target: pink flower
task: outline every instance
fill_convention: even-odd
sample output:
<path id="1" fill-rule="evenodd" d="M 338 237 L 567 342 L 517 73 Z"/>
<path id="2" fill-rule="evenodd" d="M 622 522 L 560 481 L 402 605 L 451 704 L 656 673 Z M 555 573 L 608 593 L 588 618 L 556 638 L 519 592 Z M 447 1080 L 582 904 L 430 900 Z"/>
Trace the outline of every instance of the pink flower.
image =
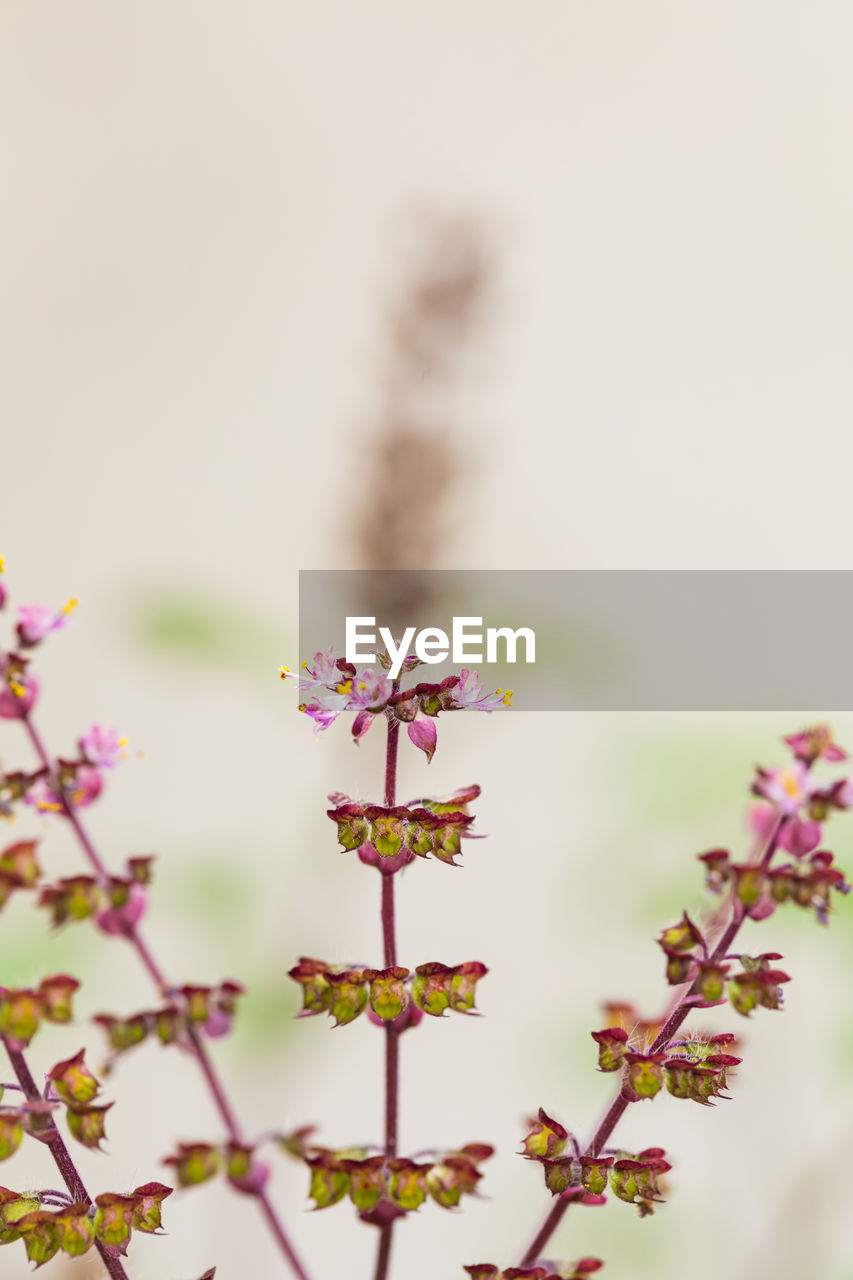
<path id="1" fill-rule="evenodd" d="M 757 837 L 760 841 L 764 842 L 770 838 L 776 828 L 778 817 L 776 810 L 771 804 L 762 802 L 749 806 L 746 816 L 747 826 Z"/>
<path id="2" fill-rule="evenodd" d="M 0 718 L 15 719 L 27 714 L 34 705 L 38 691 L 38 684 L 35 677 L 26 673 L 26 660 L 0 653 Z"/>
<path id="3" fill-rule="evenodd" d="M 67 801 L 72 807 L 79 808 L 86 807 L 94 801 L 102 790 L 103 781 L 97 768 L 84 764 L 72 766 L 72 775 L 66 783 L 64 793 Z M 41 778 L 26 794 L 25 801 L 42 812 L 64 812 L 64 806 L 60 795 L 46 778 Z"/>
<path id="4" fill-rule="evenodd" d="M 480 710 L 490 713 L 502 706 L 511 706 L 512 690 L 498 690 L 492 695 L 484 695 L 478 672 L 472 672 L 468 669 L 463 669 L 460 673 L 459 680 L 450 696 L 453 709 L 463 709 L 468 708 Z"/>
<path id="5" fill-rule="evenodd" d="M 80 750 L 90 765 L 100 768 L 113 769 L 126 755 L 127 738 L 119 738 L 115 729 L 104 729 L 95 723 L 79 742 Z"/>
<path id="6" fill-rule="evenodd" d="M 233 1022 L 233 1014 L 219 1008 L 214 1007 L 211 1011 L 209 1016 L 203 1025 L 205 1035 L 211 1038 L 221 1038 L 229 1033 Z"/>
<path id="7" fill-rule="evenodd" d="M 417 718 L 408 724 L 407 729 L 409 737 L 413 744 L 424 752 L 427 757 L 427 763 L 431 762 L 436 749 L 437 741 L 437 732 L 434 717 Z"/>
<path id="8" fill-rule="evenodd" d="M 821 758 L 832 763 L 840 762 L 847 758 L 847 753 L 834 742 L 831 728 L 825 724 L 819 724 L 811 728 L 783 738 L 784 742 L 789 746 L 798 760 L 812 763 Z"/>
<path id="9" fill-rule="evenodd" d="M 129 889 L 126 901 L 120 906 L 113 905 L 105 906 L 98 911 L 96 918 L 97 926 L 106 934 L 120 936 L 128 936 L 145 911 L 147 900 L 146 890 L 140 883 L 133 883 Z"/>
<path id="10" fill-rule="evenodd" d="M 394 684 L 383 671 L 373 671 L 365 669 L 350 680 L 350 706 L 362 708 L 375 713 L 385 707 L 394 692 Z"/>
<path id="11" fill-rule="evenodd" d="M 315 697 L 310 702 L 301 704 L 299 709 L 309 716 L 314 722 L 315 732 L 319 732 L 329 727 L 348 706 L 348 694 L 335 694 L 322 697 Z"/>
<path id="12" fill-rule="evenodd" d="M 434 719 L 442 710 L 474 709 L 489 712 L 511 704 L 512 690 L 498 690 L 493 694 L 484 694 L 478 675 L 466 669 L 458 676 L 448 677 L 439 684 L 419 684 L 410 689 L 399 691 L 397 685 L 384 670 L 364 668 L 360 672 L 351 664 L 335 658 L 331 648 L 325 653 L 315 653 L 313 667 L 303 663 L 302 673 L 296 673 L 284 666 L 279 668 L 281 680 L 295 680 L 300 689 L 313 695 L 299 708 L 315 721 L 315 732 L 325 730 L 345 710 L 357 712 L 352 731 L 356 741 L 367 732 L 376 716 L 387 709 L 400 721 L 408 724 L 410 739 L 431 758 L 435 748 L 435 728 L 422 723 L 414 725 L 419 713 Z M 419 663 L 416 659 L 403 665 L 406 671 Z"/>
<path id="13" fill-rule="evenodd" d="M 337 667 L 331 646 L 324 654 L 319 652 L 314 655 L 314 667 L 309 667 L 307 663 L 303 664 L 302 670 L 305 674 L 293 677 L 292 673 L 287 673 L 292 678 L 298 678 L 301 688 L 306 688 L 318 685 L 335 688 L 343 677 Z"/>
<path id="14" fill-rule="evenodd" d="M 18 606 L 19 619 L 16 629 L 20 644 L 24 647 L 33 647 L 52 631 L 64 627 L 77 604 L 77 599 L 70 599 L 58 613 L 42 605 L 30 605 Z"/>
<path id="15" fill-rule="evenodd" d="M 794 815 L 809 798 L 815 789 L 808 766 L 805 762 L 797 760 L 792 766 L 767 769 L 759 769 L 753 785 L 754 793 L 771 802 L 785 815 Z"/>
<path id="16" fill-rule="evenodd" d="M 271 1176 L 271 1166 L 265 1161 L 253 1159 L 247 1172 L 242 1174 L 228 1173 L 230 1183 L 235 1189 L 249 1195 L 256 1195 L 261 1192 Z"/>
<path id="17" fill-rule="evenodd" d="M 280 678 L 297 680 L 299 688 L 313 694 L 310 700 L 300 705 L 300 709 L 315 721 L 315 732 L 324 731 L 345 710 L 359 711 L 353 733 L 357 739 L 370 727 L 374 715 L 385 707 L 394 692 L 394 685 L 384 672 L 366 669 L 358 674 L 353 667 L 344 664 L 344 671 L 339 668 L 331 648 L 326 653 L 315 653 L 313 666 L 304 665 L 302 674 L 293 673 L 285 666 L 280 667 Z"/>
<path id="18" fill-rule="evenodd" d="M 815 820 L 804 820 L 794 816 L 785 823 L 780 832 L 779 841 L 780 846 L 797 858 L 801 858 L 810 853 L 819 846 L 821 839 L 821 825 Z"/>

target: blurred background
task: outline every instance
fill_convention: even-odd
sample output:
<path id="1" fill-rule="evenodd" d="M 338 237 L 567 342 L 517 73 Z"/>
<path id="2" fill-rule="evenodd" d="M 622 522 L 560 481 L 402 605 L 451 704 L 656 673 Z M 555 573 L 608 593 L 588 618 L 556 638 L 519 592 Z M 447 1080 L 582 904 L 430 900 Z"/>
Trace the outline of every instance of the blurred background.
<path id="1" fill-rule="evenodd" d="M 3 477 L 0 534 L 13 602 L 82 600 L 72 625 L 40 650 L 40 727 L 57 753 L 96 721 L 127 733 L 134 753 L 87 818 L 111 865 L 136 852 L 159 854 L 146 934 L 176 981 L 238 977 L 250 987 L 232 1038 L 215 1051 L 250 1132 L 316 1122 L 331 1146 L 381 1136 L 381 1037 L 364 1019 L 331 1037 L 327 1019 L 294 1023 L 299 994 L 284 975 L 299 953 L 370 962 L 379 953 L 378 876 L 338 850 L 324 810 L 327 791 L 377 798 L 383 760 L 379 732 L 353 748 L 342 724 L 315 739 L 275 672 L 296 659 L 297 569 L 333 567 L 594 568 L 850 567 L 851 113 L 851 9 L 843 3 L 537 3 L 362 0 L 356 4 L 0 0 Z M 694 853 L 723 842 L 745 850 L 743 812 L 752 765 L 780 759 L 779 735 L 799 727 L 804 715 L 536 715 L 519 708 L 505 715 L 444 717 L 435 761 L 403 751 L 401 796 L 482 784 L 477 829 L 490 839 L 466 846 L 463 870 L 419 862 L 400 881 L 399 945 L 403 961 L 483 959 L 482 1019 L 433 1022 L 403 1042 L 403 1148 L 489 1140 L 498 1146 L 478 1200 L 456 1215 L 429 1206 L 396 1231 L 395 1277 L 460 1276 L 462 1262 L 512 1263 L 546 1204 L 539 1171 L 515 1156 L 526 1116 L 541 1105 L 586 1137 L 612 1094 L 588 1037 L 608 996 L 658 1011 L 662 966 L 652 936 L 702 895 Z M 790 910 L 743 937 L 748 950 L 779 950 L 792 977 L 784 1013 L 753 1017 L 731 1102 L 712 1110 L 668 1100 L 633 1109 L 618 1134 L 627 1146 L 665 1145 L 675 1163 L 665 1206 L 642 1223 L 626 1204 L 566 1216 L 553 1255 L 601 1254 L 614 1277 L 850 1280 L 853 1238 L 846 1186 L 853 1125 L 849 909 L 825 930 Z M 110 1078 L 110 1156 L 79 1156 L 91 1190 L 121 1189 L 164 1175 L 159 1161 L 174 1142 L 222 1136 L 192 1061 L 147 1045 L 124 1058 Z M 96 1063 L 104 1050 L 87 1017 L 149 1006 L 154 996 L 130 952 L 81 925 L 53 934 L 22 894 L 0 917 L 0 983 L 25 984 L 61 969 L 83 977 L 78 1026 L 33 1042 L 36 1073 L 86 1043 Z M 165 1239 L 133 1238 L 133 1280 L 283 1275 L 252 1204 L 215 1183 L 167 1201 Z M 273 1193 L 316 1277 L 371 1275 L 375 1239 L 343 1206 L 308 1214 L 305 1170 L 280 1159 Z M 42 863 L 53 877 L 80 869 L 80 855 L 59 824 L 22 817 L 11 835 L 40 834 Z M 29 1143 L 1 1173 L 12 1186 L 56 1183 L 46 1153 Z M 33 764 L 19 733 L 3 722 L 0 759 L 6 768 Z M 19 1243 L 0 1251 L 0 1277 L 26 1273 Z M 839 818 L 829 841 L 850 867 L 853 839 Z M 101 1274 L 85 1259 L 64 1267 L 69 1280 Z M 834 717 L 840 742 L 853 745 L 853 717 Z M 787 622 L 783 598 L 766 640 Z"/>

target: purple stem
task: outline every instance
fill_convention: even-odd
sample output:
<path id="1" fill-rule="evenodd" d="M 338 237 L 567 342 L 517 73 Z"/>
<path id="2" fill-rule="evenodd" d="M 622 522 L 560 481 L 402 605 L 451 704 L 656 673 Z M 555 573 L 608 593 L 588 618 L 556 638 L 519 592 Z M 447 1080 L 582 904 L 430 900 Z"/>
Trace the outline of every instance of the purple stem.
<path id="1" fill-rule="evenodd" d="M 91 1207 L 92 1201 L 81 1179 L 66 1145 L 59 1131 L 51 1119 L 50 1126 L 40 1136 L 46 1142 L 74 1203 L 82 1203 Z M 41 1102 L 42 1098 L 22 1051 L 12 1048 L 5 1036 L 3 1041 L 10 1063 L 19 1083 L 21 1090 L 30 1102 Z M 107 1273 L 114 1280 L 128 1280 L 128 1276 L 120 1259 L 107 1251 L 102 1242 L 96 1238 L 95 1247 L 100 1255 Z"/>
<path id="2" fill-rule="evenodd" d="M 233 1143 L 243 1144 L 243 1135 L 232 1106 L 200 1036 L 191 1024 L 188 1033 L 194 1055 L 204 1077 L 212 1098 Z M 253 1193 L 277 1243 L 298 1280 L 309 1280 L 308 1274 L 295 1251 L 264 1188 Z M 110 877 L 107 869 L 78 815 L 70 804 L 61 788 L 56 788 L 66 816 L 85 854 L 102 882 L 106 883 Z M 161 994 L 166 994 L 171 988 L 161 968 L 134 924 L 126 927 L 124 935 L 134 948 L 143 965 Z M 21 717 L 35 751 L 43 766 L 52 774 L 53 766 L 46 747 L 28 714 Z"/>
<path id="3" fill-rule="evenodd" d="M 549 1210 L 522 1258 L 519 1266 L 528 1267 L 538 1258 L 572 1201 L 572 1196 L 564 1193 Z M 692 1002 L 697 990 L 693 983 L 665 1022 L 648 1052 L 655 1053 L 667 1048 L 690 1013 L 695 1007 Z M 584 1155 L 598 1155 L 607 1143 L 613 1131 L 630 1103 L 620 1092 L 615 1098 L 585 1151 Z M 726 954 L 747 915 L 746 910 L 739 900 L 735 900 L 730 921 L 720 937 L 711 955 L 711 963 L 721 960 Z M 766 867 L 770 862 L 777 847 L 785 819 L 780 817 L 769 837 L 761 861 L 761 866 Z"/>
<path id="4" fill-rule="evenodd" d="M 389 1024 L 385 1028 L 385 1154 L 388 1159 L 397 1155 L 399 1101 L 399 1033 Z M 393 875 L 382 875 L 381 915 L 384 949 L 384 960 L 386 968 L 396 964 L 395 900 Z M 400 723 L 394 716 L 388 715 L 384 804 L 391 809 L 396 804 L 396 777 Z M 394 1220 L 381 1227 L 374 1280 L 388 1280 Z"/>

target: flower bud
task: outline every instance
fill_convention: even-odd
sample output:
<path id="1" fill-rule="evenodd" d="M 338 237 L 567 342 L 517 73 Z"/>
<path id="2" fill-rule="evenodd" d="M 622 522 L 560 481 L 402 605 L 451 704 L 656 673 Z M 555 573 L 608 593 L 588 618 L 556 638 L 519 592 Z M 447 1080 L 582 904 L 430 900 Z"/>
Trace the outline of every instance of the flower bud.
<path id="1" fill-rule="evenodd" d="M 37 1195 L 25 1193 L 21 1194 L 4 1187 L 0 1187 L 0 1244 L 11 1243 L 20 1238 L 20 1232 L 16 1229 L 18 1221 L 28 1213 L 36 1211 L 40 1206 L 40 1201 Z"/>
<path id="2" fill-rule="evenodd" d="M 748 1016 L 757 1006 L 773 1009 L 780 1009 L 782 1002 L 781 984 L 791 981 L 789 976 L 780 970 L 770 969 L 760 969 L 735 975 L 728 983 L 728 995 L 733 1008 L 744 1016 Z"/>
<path id="3" fill-rule="evenodd" d="M 0 1112 L 0 1162 L 12 1157 L 20 1146 L 24 1132 L 20 1114 L 12 1111 Z"/>
<path id="4" fill-rule="evenodd" d="M 173 1167 L 180 1187 L 187 1187 L 201 1184 L 213 1177 L 220 1171 L 222 1160 L 220 1152 L 210 1144 L 204 1143 L 182 1144 L 178 1144 L 177 1153 L 163 1160 L 163 1164 Z"/>
<path id="5" fill-rule="evenodd" d="M 94 878 L 85 874 L 61 879 L 54 885 L 44 885 L 39 894 L 38 905 L 46 907 L 51 913 L 53 925 L 57 927 L 69 920 L 81 920 L 89 917 L 99 910 L 101 902 L 101 892 Z"/>
<path id="6" fill-rule="evenodd" d="M 69 975 L 59 974 L 43 979 L 39 986 L 38 993 L 41 1000 L 44 1017 L 51 1022 L 64 1024 L 72 1020 L 72 996 L 80 987 L 80 982 Z"/>
<path id="7" fill-rule="evenodd" d="M 455 966 L 452 971 L 450 997 L 450 1006 L 453 1011 L 464 1013 L 476 1012 L 474 1005 L 476 983 L 489 972 L 487 967 L 479 961 L 468 961 Z"/>
<path id="8" fill-rule="evenodd" d="M 367 969 L 363 971 L 363 977 L 370 983 L 369 1001 L 371 1010 L 384 1022 L 391 1021 L 400 1015 L 408 1004 L 408 997 L 403 982 L 410 972 L 406 967 L 394 966 L 383 970 Z"/>
<path id="9" fill-rule="evenodd" d="M 135 1206 L 134 1197 L 121 1195 L 114 1193 L 104 1193 L 95 1198 L 95 1211 L 93 1223 L 95 1235 L 103 1244 L 124 1254 L 132 1233 L 132 1219 Z"/>
<path id="10" fill-rule="evenodd" d="M 187 1023 L 185 1014 L 177 1005 L 169 1004 L 157 1010 L 154 1016 L 154 1029 L 161 1044 L 166 1045 L 178 1042 L 186 1031 Z"/>
<path id="11" fill-rule="evenodd" d="M 727 964 L 709 961 L 697 961 L 697 967 L 696 988 L 697 992 L 702 998 L 703 1005 L 710 1006 L 718 1003 L 725 998 L 725 987 L 726 975 L 731 967 Z"/>
<path id="12" fill-rule="evenodd" d="M 212 999 L 212 988 L 208 986 L 184 984 L 179 990 L 185 1002 L 186 1013 L 190 1021 L 196 1023 L 205 1023 L 210 1016 Z"/>
<path id="13" fill-rule="evenodd" d="M 15 885 L 24 888 L 33 888 L 38 881 L 42 873 L 36 857 L 37 842 L 33 840 L 25 840 L 8 845 L 0 854 L 0 871 L 11 878 Z"/>
<path id="14" fill-rule="evenodd" d="M 301 957 L 298 965 L 290 970 L 288 976 L 301 985 L 303 990 L 303 1007 L 298 1016 L 303 1017 L 312 1016 L 329 1010 L 332 996 L 332 989 L 326 976 L 329 966 L 325 961 L 305 957 Z"/>
<path id="15" fill-rule="evenodd" d="M 614 1157 L 583 1155 L 578 1158 L 581 1168 L 581 1184 L 589 1192 L 595 1195 L 601 1195 L 606 1190 L 608 1178 L 608 1172 L 614 1161 Z"/>
<path id="16" fill-rule="evenodd" d="M 630 1051 L 625 1053 L 626 1068 L 622 1086 L 622 1096 L 632 1101 L 654 1098 L 661 1089 L 663 1081 L 661 1065 L 666 1055 L 662 1053 L 641 1053 Z"/>
<path id="17" fill-rule="evenodd" d="M 348 969 L 338 972 L 327 971 L 325 976 L 331 988 L 330 1011 L 335 1020 L 335 1026 L 345 1025 L 353 1021 L 364 1011 L 368 1001 L 368 994 L 362 971 L 355 969 Z"/>
<path id="18" fill-rule="evenodd" d="M 665 951 L 669 952 L 684 953 L 692 951 L 698 948 L 704 948 L 704 941 L 702 933 L 690 919 L 685 910 L 682 919 L 678 923 L 663 930 L 658 941 Z"/>
<path id="19" fill-rule="evenodd" d="M 451 987 L 453 970 L 440 962 L 430 962 L 417 967 L 412 983 L 412 998 L 416 1006 L 424 1012 L 432 1016 L 442 1016 L 451 1003 Z"/>
<path id="20" fill-rule="evenodd" d="M 147 903 L 147 893 L 142 884 L 134 880 L 112 877 L 109 883 L 109 897 L 110 905 L 106 905 L 99 910 L 96 917 L 97 926 L 107 935 L 130 937 L 135 926 L 144 914 Z"/>
<path id="21" fill-rule="evenodd" d="M 574 1166 L 575 1162 L 573 1157 L 559 1157 L 555 1159 L 549 1159 L 544 1156 L 537 1159 L 543 1168 L 545 1184 L 550 1193 L 555 1196 L 562 1195 L 572 1184 Z"/>
<path id="22" fill-rule="evenodd" d="M 388 1186 L 388 1195 L 393 1204 L 406 1211 L 414 1211 L 422 1205 L 426 1198 L 426 1176 L 433 1166 L 427 1163 L 419 1164 L 407 1158 L 394 1158 L 389 1161 L 387 1167 L 389 1175 Z"/>
<path id="23" fill-rule="evenodd" d="M 681 985 L 691 980 L 696 972 L 696 959 L 690 954 L 663 947 L 667 959 L 666 968 L 667 981 L 672 985 Z"/>
<path id="24" fill-rule="evenodd" d="M 78 1202 L 52 1214 L 59 1234 L 61 1250 L 70 1256 L 80 1256 L 86 1253 L 93 1245 L 95 1237 L 93 1223 L 89 1215 L 89 1206 L 84 1202 Z"/>
<path id="25" fill-rule="evenodd" d="M 106 1113 L 115 1104 L 109 1103 L 104 1105 L 92 1106 L 76 1106 L 67 1110 L 66 1116 L 69 1130 L 76 1140 L 88 1148 L 100 1150 L 101 1142 L 105 1140 L 105 1123 Z"/>
<path id="26" fill-rule="evenodd" d="M 719 893 L 725 888 L 731 877 L 731 864 L 729 851 L 724 849 L 714 849 L 698 856 L 699 860 L 706 866 L 706 883 L 709 890 Z"/>
<path id="27" fill-rule="evenodd" d="M 617 1197 L 629 1203 L 639 1203 L 642 1211 L 651 1213 L 651 1203 L 660 1200 L 657 1178 L 671 1168 L 661 1148 L 648 1148 L 636 1157 L 625 1157 L 615 1160 L 610 1172 L 610 1183 L 611 1189 Z"/>
<path id="28" fill-rule="evenodd" d="M 538 1113 L 538 1119 L 534 1121 L 531 1131 L 523 1141 L 523 1154 L 531 1158 L 546 1157 L 552 1159 L 562 1154 L 568 1140 L 568 1131 L 558 1122 L 549 1117 L 541 1107 Z"/>
<path id="29" fill-rule="evenodd" d="M 155 859 L 155 855 L 137 855 L 130 857 L 127 861 L 128 878 L 141 885 L 149 885 L 153 878 L 151 865 Z"/>
<path id="30" fill-rule="evenodd" d="M 356 1208 L 363 1212 L 373 1210 L 385 1192 L 385 1156 L 377 1155 L 360 1160 L 352 1159 L 344 1159 L 342 1163 L 350 1178 L 349 1195 Z"/>
<path id="31" fill-rule="evenodd" d="M 59 1098 L 68 1105 L 84 1105 L 93 1101 L 100 1089 L 99 1083 L 84 1061 L 85 1050 L 81 1049 L 76 1055 L 53 1066 L 47 1076 Z"/>
<path id="32" fill-rule="evenodd" d="M 306 1163 L 311 1171 L 311 1180 L 308 1196 L 315 1201 L 315 1209 L 328 1208 L 343 1198 L 348 1192 L 350 1179 L 343 1162 L 329 1153 L 323 1152 L 316 1156 L 307 1158 Z"/>
<path id="33" fill-rule="evenodd" d="M 364 811 L 361 806 L 353 803 L 342 806 L 335 810 L 328 811 L 328 816 L 336 821 L 338 829 L 338 840 L 345 850 L 354 851 L 368 839 L 368 825 L 363 816 Z"/>
<path id="34" fill-rule="evenodd" d="M 408 724 L 407 730 L 409 738 L 414 745 L 424 752 L 427 758 L 427 763 L 430 763 L 435 753 L 437 742 L 437 733 L 435 720 L 431 718 L 422 719 L 416 718 Z"/>
<path id="35" fill-rule="evenodd" d="M 110 1048 L 116 1053 L 121 1053 L 143 1042 L 151 1030 L 151 1018 L 147 1013 L 141 1013 L 122 1019 L 103 1014 L 95 1015 L 91 1020 L 105 1031 Z"/>
<path id="36" fill-rule="evenodd" d="M 13 1048 L 22 1049 L 26 1047 L 37 1031 L 44 1012 L 44 1003 L 40 994 L 29 989 L 8 989 L 0 988 L 0 1033 L 9 1040 Z"/>
<path id="37" fill-rule="evenodd" d="M 151 1234 L 161 1231 L 162 1223 L 161 1209 L 163 1200 L 172 1194 L 172 1188 L 155 1181 L 135 1188 L 133 1193 L 134 1205 L 132 1215 L 132 1229 Z"/>
<path id="38" fill-rule="evenodd" d="M 462 1194 L 473 1194 L 479 1181 L 483 1176 L 476 1167 L 476 1161 L 469 1156 L 460 1152 L 448 1155 L 432 1166 L 426 1176 L 427 1189 L 435 1202 L 445 1208 L 453 1208 L 459 1205 Z"/>
<path id="39" fill-rule="evenodd" d="M 592 1038 L 597 1042 L 599 1049 L 598 1069 L 603 1072 L 611 1072 L 620 1069 L 623 1064 L 628 1044 L 628 1033 L 621 1027 L 615 1026 L 591 1033 Z"/>
<path id="40" fill-rule="evenodd" d="M 256 1195 L 264 1188 L 271 1174 L 270 1165 L 254 1157 L 254 1146 L 247 1144 L 232 1143 L 228 1144 L 225 1153 L 225 1170 L 230 1184 L 237 1190 L 245 1194 Z"/>
<path id="41" fill-rule="evenodd" d="M 24 1241 L 28 1261 L 35 1263 L 37 1267 L 52 1259 L 60 1249 L 60 1234 L 53 1213 L 49 1211 L 38 1209 L 23 1216 L 17 1221 L 16 1226 Z"/>

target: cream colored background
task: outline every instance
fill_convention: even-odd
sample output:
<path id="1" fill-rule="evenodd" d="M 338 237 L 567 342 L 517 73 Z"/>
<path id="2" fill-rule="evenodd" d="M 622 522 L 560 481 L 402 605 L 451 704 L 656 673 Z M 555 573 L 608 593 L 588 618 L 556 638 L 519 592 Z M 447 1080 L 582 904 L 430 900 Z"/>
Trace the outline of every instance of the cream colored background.
<path id="1" fill-rule="evenodd" d="M 44 651 L 41 724 L 59 751 L 93 720 L 118 724 L 145 753 L 114 778 L 90 825 L 111 860 L 154 848 L 163 856 L 147 932 L 178 977 L 247 976 L 254 990 L 234 1039 L 219 1054 L 250 1127 L 284 1126 L 315 1118 L 333 1143 L 380 1134 L 380 1043 L 366 1022 L 330 1037 L 326 1023 L 290 1023 L 295 1000 L 284 974 L 299 950 L 368 960 L 377 952 L 376 877 L 336 853 L 322 804 L 326 790 L 376 791 L 381 742 L 351 748 L 341 727 L 314 742 L 275 679 L 276 664 L 293 657 L 297 568 L 349 565 L 346 508 L 370 487 L 364 452 L 399 218 L 420 205 L 480 215 L 500 246 L 495 320 L 460 400 L 466 457 L 440 562 L 456 567 L 850 567 L 851 11 L 845 3 L 486 2 L 228 3 L 1 0 L 0 7 L 3 436 L 0 535 L 16 599 L 83 599 L 75 624 Z M 400 928 L 405 960 L 484 958 L 482 1021 L 445 1020 L 404 1043 L 404 1145 L 491 1139 L 500 1147 L 480 1202 L 456 1217 L 429 1208 L 397 1233 L 398 1280 L 433 1280 L 481 1258 L 509 1264 L 544 1201 L 538 1172 L 513 1156 L 524 1115 L 541 1103 L 585 1134 L 610 1093 L 587 1040 L 601 994 L 657 1002 L 661 963 L 648 938 L 699 891 L 691 853 L 737 835 L 746 778 L 792 718 L 506 716 L 444 718 L 428 784 L 434 792 L 480 780 L 483 841 L 466 853 L 464 871 L 419 864 L 403 879 Z M 670 1203 L 647 1222 L 621 1204 L 568 1219 L 555 1253 L 602 1252 L 614 1277 L 847 1280 L 853 1270 L 849 1205 L 850 907 L 825 934 L 802 915 L 763 926 L 756 949 L 779 947 L 794 976 L 786 1013 L 755 1018 L 733 1102 L 712 1112 L 665 1099 L 628 1117 L 625 1142 L 661 1142 L 676 1156 Z M 218 1135 L 190 1064 L 144 1047 L 116 1072 L 110 1158 L 80 1160 L 95 1191 L 153 1178 L 171 1139 Z M 167 1203 L 168 1239 L 133 1244 L 131 1275 L 189 1280 L 217 1261 L 217 1278 L 283 1275 L 249 1204 L 210 1186 Z M 3 982 L 74 966 L 86 979 L 81 1012 L 134 1009 L 152 998 L 128 954 L 78 928 L 49 938 L 23 903 L 1 921 Z M 318 1279 L 368 1276 L 374 1241 L 343 1207 L 307 1216 L 301 1170 L 281 1163 L 275 1192 Z M 192 644 L 151 622 L 187 600 L 207 621 Z M 42 1067 L 91 1037 L 83 1025 L 32 1050 Z M 32 1150 L 2 1170 L 4 1180 L 44 1180 L 46 1163 Z M 43 860 L 56 875 L 78 859 L 52 827 Z M 423 791 L 425 769 L 407 754 L 401 793 Z M 0 1253 L 0 1276 L 24 1274 L 16 1245 Z M 1 730 L 5 764 L 24 760 L 12 727 Z M 767 634 L 787 623 L 784 598 Z"/>

